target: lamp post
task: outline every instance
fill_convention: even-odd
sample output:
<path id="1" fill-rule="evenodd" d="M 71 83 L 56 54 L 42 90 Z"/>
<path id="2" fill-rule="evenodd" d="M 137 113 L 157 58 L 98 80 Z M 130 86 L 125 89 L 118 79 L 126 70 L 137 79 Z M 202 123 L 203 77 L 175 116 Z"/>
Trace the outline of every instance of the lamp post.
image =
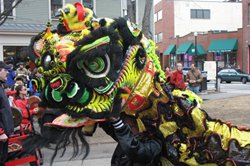
<path id="1" fill-rule="evenodd" d="M 198 33 L 196 32 L 194 32 L 195 42 L 195 51 L 194 62 L 196 67 L 198 67 L 197 60 L 197 39 Z"/>

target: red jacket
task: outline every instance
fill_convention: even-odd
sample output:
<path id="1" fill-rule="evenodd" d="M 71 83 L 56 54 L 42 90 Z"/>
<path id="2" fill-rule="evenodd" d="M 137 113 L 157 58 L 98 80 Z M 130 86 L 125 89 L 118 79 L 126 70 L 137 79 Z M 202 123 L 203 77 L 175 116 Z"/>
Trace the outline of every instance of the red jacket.
<path id="1" fill-rule="evenodd" d="M 27 99 L 16 99 L 15 98 L 14 103 L 16 107 L 21 109 L 23 114 L 23 118 L 21 123 L 24 124 L 29 124 L 30 122 L 28 118 L 29 118 L 28 109 L 26 107 L 27 103 Z M 31 116 L 32 114 L 33 116 L 34 112 L 33 110 L 29 110 Z"/>
<path id="2" fill-rule="evenodd" d="M 174 72 L 171 77 L 170 83 L 174 85 L 175 89 L 185 90 L 186 88 L 186 86 L 184 80 L 184 76 L 182 71 L 178 71 L 178 70 Z"/>

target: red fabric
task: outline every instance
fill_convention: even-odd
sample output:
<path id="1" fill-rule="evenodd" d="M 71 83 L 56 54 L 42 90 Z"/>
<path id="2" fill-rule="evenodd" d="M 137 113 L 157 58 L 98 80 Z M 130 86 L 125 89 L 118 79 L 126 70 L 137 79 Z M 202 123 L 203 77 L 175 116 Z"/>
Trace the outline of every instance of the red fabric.
<path id="1" fill-rule="evenodd" d="M 145 97 L 144 97 L 140 95 L 136 94 L 136 95 L 132 97 L 132 98 L 128 103 L 128 107 L 131 111 L 135 111 L 139 109 L 143 106 L 144 106 L 144 105 L 146 101 Z"/>
<path id="2" fill-rule="evenodd" d="M 0 135 L 4 134 L 4 129 L 0 128 Z"/>
<path id="3" fill-rule="evenodd" d="M 27 103 L 27 100 L 25 99 L 16 99 L 15 98 L 14 103 L 16 107 L 21 109 L 23 114 L 23 119 L 21 123 L 24 124 L 29 124 L 30 122 L 28 118 L 29 118 L 29 116 L 28 111 L 26 107 Z M 29 110 L 31 116 L 32 114 L 33 116 L 34 112 L 33 110 Z"/>
<path id="4" fill-rule="evenodd" d="M 172 74 L 170 82 L 175 86 L 175 89 L 179 89 L 184 90 L 186 89 L 186 86 L 184 80 L 183 72 L 182 71 L 178 71 L 178 70 L 176 71 Z"/>
<path id="5" fill-rule="evenodd" d="M 75 2 L 77 3 L 74 3 L 75 8 L 76 7 L 78 18 L 79 21 L 84 21 L 85 17 L 85 9 L 81 3 L 79 2 Z"/>

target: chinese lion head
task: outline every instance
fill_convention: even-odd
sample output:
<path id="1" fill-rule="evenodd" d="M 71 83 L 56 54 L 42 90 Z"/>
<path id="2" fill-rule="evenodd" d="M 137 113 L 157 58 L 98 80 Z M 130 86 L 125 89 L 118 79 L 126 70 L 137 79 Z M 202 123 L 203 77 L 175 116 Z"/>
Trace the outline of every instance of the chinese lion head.
<path id="1" fill-rule="evenodd" d="M 78 128 L 78 132 L 72 132 L 81 136 L 81 141 L 87 145 L 83 137 L 85 133 L 94 133 L 94 127 L 98 122 L 103 121 L 110 116 L 124 114 L 135 117 L 140 132 L 147 130 L 143 124 L 144 120 L 150 120 L 154 122 L 164 138 L 163 145 L 167 151 L 165 157 L 175 164 L 201 165 L 205 163 L 227 164 L 250 163 L 250 157 L 249 142 L 250 134 L 248 130 L 238 128 L 210 118 L 206 112 L 196 107 L 196 102 L 200 102 L 200 98 L 191 92 L 174 90 L 172 93 L 167 87 L 167 83 L 158 58 L 155 52 L 156 47 L 153 41 L 144 36 L 136 25 L 122 18 L 115 19 L 103 18 L 96 18 L 91 10 L 83 7 L 80 3 L 68 4 L 58 12 L 59 22 L 57 30 L 51 31 L 50 26 L 32 39 L 30 47 L 32 51 L 31 57 L 35 62 L 39 71 L 43 74 L 42 83 L 34 81 L 35 86 L 41 91 L 42 100 L 51 108 L 60 108 L 64 114 L 53 121 L 50 125 L 65 128 L 61 138 L 61 142 L 71 134 L 70 129 Z"/>

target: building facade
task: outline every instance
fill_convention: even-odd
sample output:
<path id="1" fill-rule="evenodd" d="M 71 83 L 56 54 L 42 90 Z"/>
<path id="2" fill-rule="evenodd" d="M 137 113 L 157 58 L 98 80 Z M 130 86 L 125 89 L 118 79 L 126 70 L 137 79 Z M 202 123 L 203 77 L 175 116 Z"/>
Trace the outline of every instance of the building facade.
<path id="1" fill-rule="evenodd" d="M 163 65 L 168 66 L 174 67 L 177 62 L 183 63 L 184 67 L 189 67 L 192 63 L 196 63 L 196 65 L 202 70 L 204 61 L 218 61 L 218 68 L 231 67 L 235 67 L 243 69 L 244 57 L 239 55 L 242 55 L 242 49 L 241 49 L 243 45 L 242 41 L 243 37 L 243 30 L 238 28 L 238 31 L 224 32 L 210 31 L 205 34 L 199 34 L 195 35 L 194 33 L 190 33 L 184 36 L 171 39 L 171 43 L 168 47 L 165 52 L 167 59 Z M 195 46 L 196 48 L 196 54 L 195 51 Z"/>
<path id="2" fill-rule="evenodd" d="M 249 73 L 250 73 L 250 0 L 243 0 L 242 4 L 243 12 L 243 39 L 242 43 L 243 59 L 243 69 Z"/>
<path id="3" fill-rule="evenodd" d="M 126 16 L 127 12 L 127 6 L 126 0 L 38 0 L 26 1 L 24 0 L 12 11 L 4 24 L 0 26 L 0 60 L 7 60 L 10 58 L 14 59 L 14 62 L 24 61 L 27 60 L 28 51 L 27 50 L 27 46 L 29 45 L 31 37 L 44 30 L 47 22 L 50 21 L 53 25 L 57 25 L 58 21 L 59 20 L 55 17 L 55 13 L 66 4 L 69 3 L 80 2 L 86 7 L 93 9 L 97 17 L 106 17 L 113 18 L 122 17 Z M 136 22 L 141 28 L 141 24 L 144 12 L 144 8 L 146 0 L 134 0 L 133 3 L 136 9 L 135 16 L 136 14 Z M 14 0 L 0 0 L 0 9 L 1 13 L 11 5 Z M 153 22 L 150 27 L 153 34 Z M 153 8 L 152 13 L 150 19 L 153 20 Z M 57 26 L 53 26 L 54 28 Z"/>
<path id="4" fill-rule="evenodd" d="M 181 54 L 179 51 L 179 56 L 176 56 L 177 59 L 174 59 L 169 56 L 164 56 L 164 53 L 171 44 L 175 44 L 177 51 L 179 44 L 172 41 L 185 39 L 187 43 L 192 40 L 193 47 L 200 45 L 204 48 L 206 57 L 209 44 L 201 45 L 198 40 L 202 38 L 206 40 L 210 43 L 213 38 L 216 40 L 228 40 L 225 37 L 228 31 L 228 39 L 231 39 L 230 36 L 233 32 L 238 34 L 238 29 L 242 27 L 242 2 L 232 2 L 210 1 L 206 1 L 196 0 L 192 1 L 184 0 L 160 0 L 155 6 L 154 18 L 155 24 L 155 40 L 157 44 L 161 60 L 163 66 L 171 66 L 175 65 L 173 62 L 182 60 L 185 65 L 185 61 L 194 60 L 194 52 Z M 240 38 L 235 38 L 237 39 L 237 50 L 231 50 L 225 53 L 223 50 L 216 50 L 219 52 L 208 53 L 208 58 L 201 58 L 204 59 L 209 59 L 210 54 L 214 54 L 219 56 L 226 54 L 226 57 L 233 52 L 237 54 L 237 56 L 243 56 L 238 54 L 240 40 Z M 222 57 L 226 62 L 230 63 L 229 62 L 231 57 L 227 58 Z M 210 38 L 212 33 L 214 37 Z M 190 33 L 194 35 L 195 36 L 190 36 Z M 228 64 L 223 64 L 223 66 L 228 65 Z M 242 66 L 241 62 L 238 63 Z M 242 59 L 237 57 L 236 59 Z M 190 65 L 187 62 L 186 65 Z M 203 64 L 197 64 L 201 66 Z M 240 35 L 235 35 L 237 37 Z M 224 34 L 224 36 L 220 34 Z M 214 36 L 218 35 L 218 37 Z"/>

